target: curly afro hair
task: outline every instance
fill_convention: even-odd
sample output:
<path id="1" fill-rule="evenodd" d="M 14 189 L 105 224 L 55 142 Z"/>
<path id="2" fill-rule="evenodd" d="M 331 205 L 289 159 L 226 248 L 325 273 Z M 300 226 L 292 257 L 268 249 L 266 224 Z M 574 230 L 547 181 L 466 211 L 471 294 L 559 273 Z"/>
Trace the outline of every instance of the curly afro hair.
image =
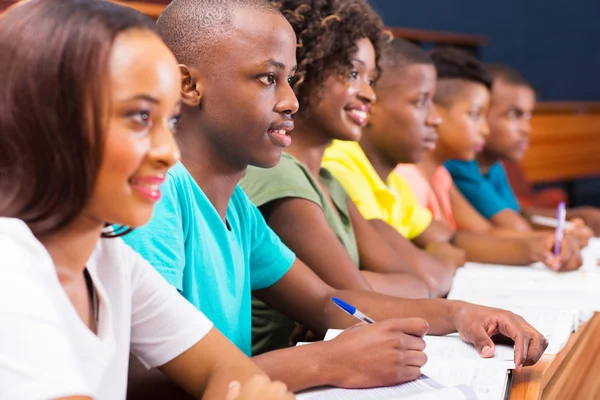
<path id="1" fill-rule="evenodd" d="M 351 57 L 357 50 L 356 41 L 365 38 L 369 39 L 375 48 L 377 65 L 379 64 L 382 43 L 390 37 L 384 27 L 382 20 L 371 8 L 365 0 L 271 0 L 291 24 L 297 36 L 297 54 L 298 67 L 293 87 L 303 112 L 307 112 L 308 96 L 309 88 L 321 85 L 332 74 L 346 76 L 352 69 Z M 378 75 L 380 70 L 378 65 Z"/>

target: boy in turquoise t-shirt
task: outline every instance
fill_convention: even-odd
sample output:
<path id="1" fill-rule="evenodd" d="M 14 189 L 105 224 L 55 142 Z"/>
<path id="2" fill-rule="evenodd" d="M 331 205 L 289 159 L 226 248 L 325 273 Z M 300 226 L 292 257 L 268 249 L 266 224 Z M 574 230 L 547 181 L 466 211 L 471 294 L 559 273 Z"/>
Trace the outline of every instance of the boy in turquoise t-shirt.
<path id="1" fill-rule="evenodd" d="M 183 295 L 216 321 L 229 338 L 248 352 L 250 347 L 249 304 L 250 293 L 320 336 L 329 328 L 342 328 L 357 324 L 356 320 L 343 313 L 330 299 L 339 296 L 380 322 L 347 331 L 332 341 L 268 352 L 252 358 L 270 377 L 286 382 L 292 391 L 323 385 L 358 388 L 389 385 L 417 379 L 425 361 L 423 334 L 459 332 L 464 339 L 474 344 L 483 357 L 492 357 L 495 346 L 490 336 L 500 333 L 516 340 L 515 359 L 518 369 L 539 360 L 547 344 L 545 338 L 521 318 L 507 311 L 440 299 L 408 300 L 353 290 L 337 290 L 327 285 L 280 243 L 237 185 L 249 164 L 266 168 L 278 164 L 284 147 L 291 143 L 292 116 L 299 107 L 289 82 L 296 69 L 296 39 L 292 27 L 278 10 L 265 0 L 240 0 L 232 3 L 219 0 L 173 0 L 158 20 L 159 31 L 181 64 L 182 119 L 177 135 L 184 165 L 175 167 L 164 186 L 162 198 L 149 225 L 137 229 L 127 241 L 143 254 Z M 161 123 L 168 127 L 170 122 L 149 119 L 150 123 Z"/>
<path id="2" fill-rule="evenodd" d="M 477 155 L 476 161 L 469 162 L 459 161 L 451 161 L 445 164 L 453 178 L 456 185 L 466 198 L 474 205 L 477 210 L 496 225 L 501 227 L 526 231 L 533 229 L 528 219 L 532 215 L 556 216 L 556 209 L 525 208 L 521 209 L 513 192 L 501 161 L 506 160 L 517 162 L 521 160 L 528 147 L 531 130 L 530 120 L 536 103 L 534 90 L 524 77 L 509 67 L 500 64 L 487 67 L 493 78 L 490 107 L 487 116 L 490 132 L 483 151 Z M 600 235 L 600 210 L 593 207 L 570 208 L 567 213 L 568 219 L 579 218 L 591 228 L 596 235 Z M 579 227 L 580 235 L 585 235 L 586 227 Z"/>
<path id="3" fill-rule="evenodd" d="M 295 256 L 266 225 L 262 216 L 239 187 L 235 188 L 226 212 L 226 225 L 210 201 L 182 164 L 178 162 L 168 173 L 167 180 L 161 187 L 162 200 L 157 203 L 152 220 L 141 229 L 136 229 L 124 237 L 125 242 L 134 248 L 155 267 L 168 282 L 179 290 L 195 306 L 203 311 L 219 330 L 247 355 L 251 355 L 251 339 L 249 334 L 251 325 L 250 291 L 264 289 L 276 283 L 289 269 L 295 260 Z"/>

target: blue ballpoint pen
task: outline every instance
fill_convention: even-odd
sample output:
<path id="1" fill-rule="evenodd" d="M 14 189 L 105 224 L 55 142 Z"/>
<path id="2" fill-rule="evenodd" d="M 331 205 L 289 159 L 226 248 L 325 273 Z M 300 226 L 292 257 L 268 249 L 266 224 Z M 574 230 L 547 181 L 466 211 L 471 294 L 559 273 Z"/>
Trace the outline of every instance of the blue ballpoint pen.
<path id="1" fill-rule="evenodd" d="M 370 324 L 375 323 L 375 321 L 363 313 L 358 310 L 353 306 L 338 298 L 333 297 L 332 300 L 335 304 L 350 315 L 365 323 Z"/>
<path id="2" fill-rule="evenodd" d="M 557 225 L 555 235 L 556 233 L 555 244 L 554 254 L 557 258 L 560 253 L 564 232 L 566 216 L 566 212 L 565 203 L 561 202 L 558 207 L 557 214 Z"/>

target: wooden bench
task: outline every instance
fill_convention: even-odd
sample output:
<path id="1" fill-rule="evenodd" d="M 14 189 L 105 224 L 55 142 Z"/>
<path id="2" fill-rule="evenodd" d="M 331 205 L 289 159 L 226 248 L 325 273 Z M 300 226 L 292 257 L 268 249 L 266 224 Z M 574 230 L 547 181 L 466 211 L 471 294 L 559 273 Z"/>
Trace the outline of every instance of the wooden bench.
<path id="1" fill-rule="evenodd" d="M 600 102 L 594 102 L 552 103 L 539 103 L 532 119 L 532 129 L 531 144 L 521 164 L 527 178 L 530 182 L 537 183 L 560 181 L 568 181 L 600 175 Z"/>

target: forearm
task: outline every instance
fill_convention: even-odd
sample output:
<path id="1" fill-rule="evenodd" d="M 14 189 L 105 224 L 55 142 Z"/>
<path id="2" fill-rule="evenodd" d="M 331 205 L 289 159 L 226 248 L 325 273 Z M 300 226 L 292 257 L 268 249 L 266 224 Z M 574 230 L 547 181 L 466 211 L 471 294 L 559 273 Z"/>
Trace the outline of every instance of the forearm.
<path id="1" fill-rule="evenodd" d="M 383 221 L 375 220 L 370 222 L 384 240 L 393 248 L 396 253 L 398 258 L 402 259 L 404 267 L 419 277 L 427 286 L 432 297 L 439 297 L 447 294 L 450 288 L 455 270 L 455 266 L 447 265 L 431 255 L 415 246 L 412 242 L 402 236 L 390 226 Z"/>
<path id="2" fill-rule="evenodd" d="M 242 386 L 251 378 L 256 375 L 263 374 L 266 373 L 262 371 L 253 363 L 247 359 L 240 359 L 239 362 L 231 362 L 220 366 L 214 370 L 210 377 L 205 393 L 199 396 L 197 392 L 195 397 L 199 399 L 208 400 L 221 400 L 225 399 L 230 383 L 237 380 Z"/>
<path id="3" fill-rule="evenodd" d="M 456 234 L 454 242 L 456 246 L 465 250 L 469 261 L 484 263 L 514 265 L 526 265 L 538 261 L 533 258 L 528 244 L 527 239 L 507 238 L 502 238 L 489 235 L 482 235 L 461 231 Z"/>
<path id="4" fill-rule="evenodd" d="M 290 391 L 295 392 L 317 386 L 331 385 L 335 384 L 333 377 L 330 375 L 333 370 L 325 359 L 327 354 L 327 345 L 323 342 L 315 342 L 310 345 L 293 347 L 269 352 L 253 357 L 252 360 L 273 380 L 278 380 L 285 383 Z"/>
<path id="5" fill-rule="evenodd" d="M 417 299 L 430 297 L 429 288 L 424 281 L 411 272 L 399 273 L 381 273 L 362 270 L 362 274 L 376 292 L 389 295 L 405 298 Z"/>
<path id="6" fill-rule="evenodd" d="M 375 293 L 370 293 L 354 291 L 337 291 L 332 295 L 342 299 L 353 305 L 376 321 L 391 318 L 406 318 L 417 317 L 425 319 L 430 325 L 429 333 L 436 335 L 448 334 L 456 331 L 454 317 L 463 302 L 438 299 L 423 299 L 419 300 L 405 299 L 396 299 L 392 297 Z M 344 329 L 357 323 L 356 319 L 347 315 L 330 301 L 325 312 L 328 327 Z"/>

